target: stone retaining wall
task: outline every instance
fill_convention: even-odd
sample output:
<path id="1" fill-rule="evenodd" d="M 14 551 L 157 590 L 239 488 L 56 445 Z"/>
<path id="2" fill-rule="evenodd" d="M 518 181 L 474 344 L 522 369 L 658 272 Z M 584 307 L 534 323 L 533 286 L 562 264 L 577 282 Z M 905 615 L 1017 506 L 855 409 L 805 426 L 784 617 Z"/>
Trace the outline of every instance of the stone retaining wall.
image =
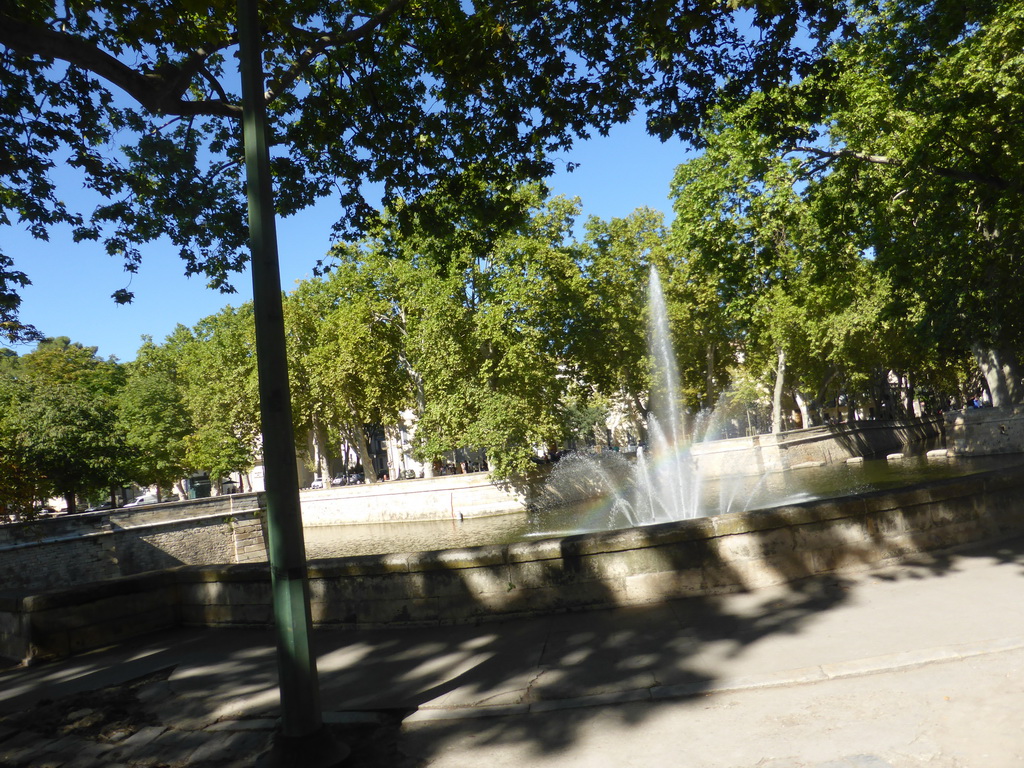
<path id="1" fill-rule="evenodd" d="M 313 617 L 318 625 L 341 627 L 424 625 L 485 621 L 534 614 L 647 603 L 683 597 L 736 591 L 876 565 L 911 555 L 1024 533 L 1024 474 L 1005 470 L 906 488 L 748 513 L 738 513 L 635 529 L 462 550 L 315 561 L 309 567 Z M 0 655 L 27 660 L 57 657 L 177 624 L 200 626 L 263 626 L 273 621 L 268 567 L 252 565 L 182 567 L 26 597 L 0 599 Z"/>
<path id="2" fill-rule="evenodd" d="M 39 590 L 121 576 L 182 564 L 242 563 L 266 560 L 256 511 L 266 505 L 259 494 L 234 495 L 85 514 L 0 526 L 0 590 Z M 301 496 L 304 526 L 472 517 L 519 512 L 537 495 L 537 488 L 524 494 L 492 484 L 484 473 L 304 491 Z M 697 446 L 693 452 L 703 474 L 711 476 L 742 470 L 757 472 L 788 467 L 807 461 L 836 461 L 850 456 L 886 453 L 939 434 L 938 421 L 924 419 L 901 422 L 879 421 L 832 425 L 787 433 L 719 441 Z M 584 487 L 563 489 L 565 501 L 593 493 L 583 477 Z"/>
<path id="3" fill-rule="evenodd" d="M 261 522 L 265 500 L 260 494 L 241 494 L 197 501 L 170 503 L 141 508 L 87 514 L 0 526 L 0 589 L 7 591 L 41 590 L 91 582 L 184 564 L 237 563 L 267 561 Z"/>
<path id="4" fill-rule="evenodd" d="M 946 412 L 945 417 L 949 449 L 955 455 L 988 455 L 1012 453 L 1024 453 L 1024 406 L 1014 406 L 997 408 L 989 407 Z"/>
<path id="5" fill-rule="evenodd" d="M 307 527 L 356 523 L 377 523 L 482 517 L 524 511 L 525 499 L 516 492 L 494 484 L 485 472 L 421 479 L 393 481 L 369 485 L 365 484 L 304 491 L 301 496 L 303 525 Z"/>
<path id="6" fill-rule="evenodd" d="M 781 433 L 714 441 L 695 445 L 692 452 L 699 471 L 709 478 L 741 472 L 752 474 L 783 470 L 809 462 L 840 462 L 852 457 L 872 457 L 909 449 L 926 441 L 939 439 L 943 433 L 943 422 L 937 416 L 913 419 L 860 421 L 831 424 Z"/>

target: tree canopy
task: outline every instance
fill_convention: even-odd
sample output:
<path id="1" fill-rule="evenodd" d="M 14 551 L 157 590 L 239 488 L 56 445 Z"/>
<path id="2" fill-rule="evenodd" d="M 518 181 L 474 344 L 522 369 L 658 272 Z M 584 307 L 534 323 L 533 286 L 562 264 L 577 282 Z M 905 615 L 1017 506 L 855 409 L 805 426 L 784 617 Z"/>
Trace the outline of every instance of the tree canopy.
<path id="1" fill-rule="evenodd" d="M 3 449 L 3 462 L 13 468 L 16 474 L 5 476 L 0 484 L 0 499 L 7 495 L 11 507 L 32 508 L 27 502 L 53 495 L 64 496 L 69 510 L 74 512 L 77 496 L 108 490 L 127 479 L 130 473 L 128 448 L 118 429 L 116 397 L 124 381 L 123 371 L 116 362 L 100 360 L 95 354 L 96 350 L 61 337 L 41 341 L 36 349 L 24 356 L 10 360 L 0 371 L 0 445 Z"/>
<path id="2" fill-rule="evenodd" d="M 819 45 L 843 20 L 833 3 L 809 0 L 800 4 L 590 0 L 575 3 L 394 0 L 361 3 L 304 0 L 260 9 L 278 212 L 286 216 L 328 195 L 338 200 L 336 234 L 361 236 L 378 209 L 392 208 L 407 221 L 445 228 L 449 217 L 432 215 L 424 193 L 444 185 L 447 198 L 498 219 L 516 214 L 500 190 L 551 173 L 553 154 L 567 149 L 575 139 L 625 121 L 642 105 L 656 134 L 693 136 L 710 104 L 812 72 Z M 140 268 L 146 243 L 165 236 L 178 248 L 187 274 L 205 274 L 211 286 L 230 291 L 230 275 L 248 259 L 241 164 L 240 98 L 237 87 L 235 5 L 227 0 L 199 4 L 165 0 L 131 6 L 115 2 L 8 0 L 0 5 L 0 87 L 5 103 L 0 122 L 5 158 L 0 165 L 0 224 L 23 226 L 42 240 L 53 225 L 70 225 L 77 240 L 98 240 L 132 272 Z M 15 267 L 20 254 L 1 254 L 0 264 L 0 328 L 10 339 L 33 332 L 18 320 L 19 291 L 31 277 Z M 89 211 L 56 186 L 56 167 L 74 168 L 94 197 Z M 461 182 L 467 170 L 492 182 L 482 197 L 479 184 Z M 375 183 L 382 190 L 380 202 L 367 198 Z M 119 289 L 113 298 L 129 302 L 130 291 Z"/>
<path id="3" fill-rule="evenodd" d="M 1016 2 L 985 2 L 960 5 L 889 2 L 863 8 L 855 15 L 856 32 L 841 39 L 826 54 L 828 65 L 806 78 L 747 102 L 746 126 L 763 136 L 763 155 L 795 159 L 796 184 L 816 208 L 824 252 L 816 261 L 823 264 L 843 241 L 870 256 L 891 284 L 892 298 L 886 314 L 910 320 L 907 353 L 918 364 L 927 356 L 938 362 L 936 369 L 956 365 L 969 353 L 990 376 L 988 386 L 997 404 L 1023 400 L 1016 360 L 1024 334 L 1021 313 L 1016 310 L 1016 287 L 1022 279 L 1022 233 L 1019 212 L 1024 204 L 1021 153 L 1021 124 L 1024 12 Z M 772 122 L 787 117 L 789 130 L 764 129 L 766 114 Z"/>

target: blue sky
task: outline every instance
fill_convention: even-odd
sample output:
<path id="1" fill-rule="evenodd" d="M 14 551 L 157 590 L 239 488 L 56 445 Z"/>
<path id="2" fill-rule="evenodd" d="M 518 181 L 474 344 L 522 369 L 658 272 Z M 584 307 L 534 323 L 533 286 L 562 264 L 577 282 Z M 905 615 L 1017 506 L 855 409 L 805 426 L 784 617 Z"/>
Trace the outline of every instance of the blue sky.
<path id="1" fill-rule="evenodd" d="M 148 245 L 138 274 L 125 273 L 120 259 L 107 256 L 98 243 L 73 243 L 68 229 L 53 230 L 49 242 L 36 241 L 15 226 L 2 231 L 3 251 L 14 258 L 16 267 L 27 273 L 33 284 L 22 292 L 21 318 L 49 336 L 66 336 L 87 346 L 97 346 L 100 357 L 115 356 L 123 362 L 133 359 L 144 334 L 160 343 L 179 323 L 189 326 L 229 304 L 237 305 L 251 298 L 250 275 L 244 272 L 233 281 L 239 292 L 229 296 L 206 288 L 202 277 L 185 278 L 183 264 L 169 243 Z M 686 159 L 686 148 L 679 140 L 663 144 L 645 133 L 642 119 L 615 128 L 609 135 L 584 142 L 562 159 L 580 163 L 573 173 L 562 172 L 548 181 L 553 194 L 581 198 L 583 211 L 580 223 L 590 214 L 605 219 L 625 216 L 641 205 L 661 210 L 670 218 L 669 185 L 675 167 Z M 297 281 L 311 275 L 314 262 L 328 250 L 330 225 L 335 219 L 331 200 L 277 224 L 283 288 L 289 292 Z M 110 296 L 118 288 L 127 288 L 136 294 L 132 305 L 115 305 Z M 75 190 L 64 190 L 67 200 L 74 208 Z M 31 348 L 23 345 L 14 349 L 23 354 Z"/>

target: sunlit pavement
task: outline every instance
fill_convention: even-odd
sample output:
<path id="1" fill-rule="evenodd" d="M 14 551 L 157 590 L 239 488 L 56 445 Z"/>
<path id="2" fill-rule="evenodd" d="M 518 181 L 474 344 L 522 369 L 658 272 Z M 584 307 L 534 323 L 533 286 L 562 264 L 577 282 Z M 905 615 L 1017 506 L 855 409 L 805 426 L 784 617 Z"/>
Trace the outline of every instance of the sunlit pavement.
<path id="1" fill-rule="evenodd" d="M 1024 599 L 1024 542 L 1017 540 L 862 573 L 824 577 L 768 590 L 616 611 L 577 613 L 471 627 L 318 632 L 316 637 L 325 722 L 372 745 L 355 753 L 351 765 L 508 766 L 661 766 L 802 768 L 1024 766 Z M 268 746 L 277 717 L 276 660 L 270 632 L 184 629 L 53 664 L 0 672 L 0 766 L 249 765 Z M 136 722 L 109 733 L 81 725 L 100 716 L 74 695 L 141 680 L 131 692 Z M 42 733 L 25 714 L 47 705 L 48 718 L 77 716 Z M 73 710 L 41 702 L 73 702 Z"/>

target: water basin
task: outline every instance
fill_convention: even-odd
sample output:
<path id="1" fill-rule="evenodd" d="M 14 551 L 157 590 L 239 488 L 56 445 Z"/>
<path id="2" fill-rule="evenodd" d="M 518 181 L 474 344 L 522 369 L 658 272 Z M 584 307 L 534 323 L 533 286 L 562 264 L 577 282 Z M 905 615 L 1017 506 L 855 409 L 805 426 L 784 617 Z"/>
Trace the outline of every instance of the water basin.
<path id="1" fill-rule="evenodd" d="M 378 524 L 357 524 L 309 527 L 305 529 L 307 555 L 310 560 L 357 555 L 428 551 L 507 543 L 529 539 L 554 537 L 592 531 L 623 527 L 612 513 L 606 501 L 600 499 L 557 508 L 465 520 L 456 519 Z M 771 473 L 760 478 L 727 478 L 730 487 L 725 497 L 745 496 L 743 506 L 748 509 L 765 508 L 898 487 L 991 470 L 1024 471 L 1024 457 L 1016 455 L 963 457 L 938 460 L 917 456 L 894 462 L 883 459 L 867 460 L 859 464 L 836 464 Z M 703 494 L 706 503 L 705 514 L 718 514 L 723 496 L 719 481 L 709 480 Z"/>

